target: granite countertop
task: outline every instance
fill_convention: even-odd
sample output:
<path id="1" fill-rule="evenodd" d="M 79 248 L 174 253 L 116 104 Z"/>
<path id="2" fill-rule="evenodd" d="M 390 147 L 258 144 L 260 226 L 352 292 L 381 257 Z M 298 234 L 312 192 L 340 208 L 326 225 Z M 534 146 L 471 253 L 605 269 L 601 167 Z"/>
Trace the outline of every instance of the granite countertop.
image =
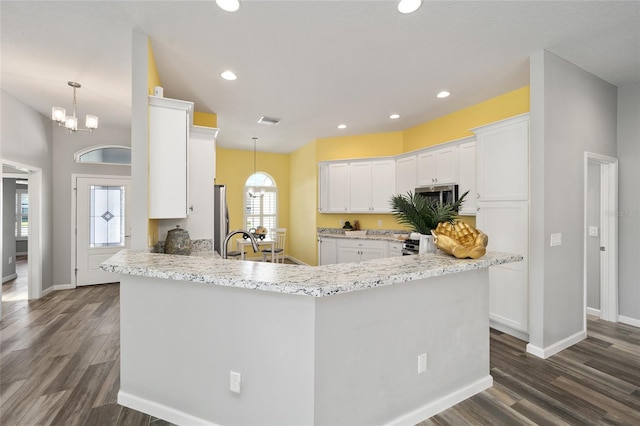
<path id="1" fill-rule="evenodd" d="M 350 235 L 335 233 L 318 233 L 318 237 L 326 238 L 345 239 L 352 239 L 373 240 L 392 241 L 396 242 L 405 240 L 405 238 L 402 239 L 397 237 L 392 234 L 369 234 L 362 236 L 354 235 Z M 409 235 L 406 232 L 405 235 Z"/>
<path id="2" fill-rule="evenodd" d="M 215 253 L 210 252 L 189 256 L 172 255 L 153 253 L 143 250 L 126 249 L 119 252 L 103 263 L 100 267 L 104 271 L 130 275 L 192 282 L 316 297 L 322 297 L 411 281 L 424 278 L 446 275 L 471 270 L 484 268 L 495 265 L 522 261 L 522 256 L 514 254 L 495 252 L 489 252 L 480 259 L 458 259 L 445 254 L 429 254 L 392 257 L 361 262 L 319 266 L 294 265 L 226 259 L 222 259 Z"/>

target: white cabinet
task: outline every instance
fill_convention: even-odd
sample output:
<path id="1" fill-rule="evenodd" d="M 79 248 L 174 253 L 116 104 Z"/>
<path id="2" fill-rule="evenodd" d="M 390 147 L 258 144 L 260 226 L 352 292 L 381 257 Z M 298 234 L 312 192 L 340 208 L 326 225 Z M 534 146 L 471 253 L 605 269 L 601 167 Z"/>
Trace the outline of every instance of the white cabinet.
<path id="1" fill-rule="evenodd" d="M 343 213 L 348 211 L 348 175 L 349 177 L 348 163 L 329 163 L 327 170 L 327 207 L 326 212 L 333 213 Z"/>
<path id="2" fill-rule="evenodd" d="M 191 239 L 213 239 L 214 193 L 215 165 L 215 139 L 219 129 L 197 126 L 192 126 L 190 131 L 189 152 L 189 175 L 188 190 L 190 202 L 189 207 L 189 215 L 184 226 L 189 232 Z"/>
<path id="3" fill-rule="evenodd" d="M 357 262 L 365 260 L 372 260 L 387 257 L 388 242 L 377 240 L 351 239 L 340 239 L 337 243 L 337 263 L 353 262 Z"/>
<path id="4" fill-rule="evenodd" d="M 395 192 L 395 160 L 380 160 L 382 161 L 360 162 L 353 162 L 349 164 L 349 211 L 363 213 L 387 213 L 391 211 L 389 203 L 389 199 Z"/>
<path id="5" fill-rule="evenodd" d="M 528 331 L 528 289 L 529 196 L 528 185 L 529 180 L 528 153 L 529 134 L 528 129 L 528 113 L 485 126 L 473 130 L 476 134 L 476 151 L 477 201 L 476 226 L 489 236 L 488 250 L 516 253 L 523 256 L 524 261 L 511 264 L 490 267 L 490 318 L 491 326 L 520 338 L 526 338 Z"/>
<path id="6" fill-rule="evenodd" d="M 395 160 L 389 158 L 388 160 L 366 161 L 357 161 L 353 162 L 343 161 L 320 163 L 318 171 L 318 209 L 320 213 L 390 213 L 389 199 L 395 192 Z"/>
<path id="7" fill-rule="evenodd" d="M 476 165 L 475 140 L 459 144 L 458 153 L 458 188 L 460 196 L 468 191 L 459 213 L 462 215 L 476 215 Z"/>
<path id="8" fill-rule="evenodd" d="M 417 156 L 415 155 L 399 158 L 396 161 L 396 187 L 395 194 L 405 194 L 410 191 L 413 192 L 417 186 L 417 179 L 416 175 L 417 171 Z"/>
<path id="9" fill-rule="evenodd" d="M 478 208 L 476 220 L 476 226 L 489 236 L 488 250 L 515 253 L 523 255 L 525 261 L 490 267 L 490 320 L 524 333 L 528 332 L 528 202 L 518 201 L 501 201 L 499 202 L 478 202 Z"/>
<path id="10" fill-rule="evenodd" d="M 187 218 L 189 201 L 188 186 L 188 172 L 189 132 L 193 103 L 172 99 L 149 96 L 149 217 L 158 219 L 167 218 Z"/>
<path id="11" fill-rule="evenodd" d="M 417 186 L 423 186 L 449 184 L 453 184 L 457 183 L 457 146 L 450 146 L 445 148 L 433 149 L 417 154 Z"/>
<path id="12" fill-rule="evenodd" d="M 476 133 L 477 179 L 477 186 L 478 200 L 483 201 L 526 200 L 529 198 L 528 187 L 529 168 L 528 155 L 529 127 L 528 114 L 526 114 L 478 128 L 472 130 Z"/>
<path id="13" fill-rule="evenodd" d="M 322 265 L 333 264 L 337 263 L 337 240 L 333 238 L 328 238 L 318 237 L 318 254 L 319 256 L 318 265 Z"/>

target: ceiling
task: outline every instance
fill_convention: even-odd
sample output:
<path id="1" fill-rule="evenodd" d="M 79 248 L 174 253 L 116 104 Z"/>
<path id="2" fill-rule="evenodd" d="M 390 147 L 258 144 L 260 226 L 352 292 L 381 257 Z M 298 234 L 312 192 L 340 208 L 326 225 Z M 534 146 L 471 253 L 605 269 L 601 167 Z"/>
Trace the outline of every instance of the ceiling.
<path id="1" fill-rule="evenodd" d="M 1 88 L 48 117 L 52 105 L 70 108 L 72 92 L 66 81 L 75 80 L 84 86 L 78 91 L 78 115 L 93 114 L 100 116 L 100 127 L 129 127 L 131 111 L 131 42 L 133 29 L 149 34 L 166 97 L 194 101 L 196 111 L 218 114 L 219 146 L 247 150 L 253 149 L 252 137 L 258 137 L 259 151 L 288 153 L 317 138 L 402 130 L 529 84 L 529 55 L 545 48 L 618 87 L 640 81 L 640 2 L 583 1 L 427 1 L 412 15 L 397 13 L 395 1 L 243 1 L 239 12 L 231 13 L 220 10 L 213 1 L 4 1 L 0 2 Z M 276 127 L 256 124 L 262 115 L 282 119 Z M 231 68 L 239 78 L 231 82 L 220 79 L 220 72 Z M 435 94 L 444 88 L 453 94 L 447 99 L 436 99 Z M 402 115 L 395 121 L 388 118 L 393 112 Z M 348 126 L 345 130 L 336 129 L 341 122 Z"/>

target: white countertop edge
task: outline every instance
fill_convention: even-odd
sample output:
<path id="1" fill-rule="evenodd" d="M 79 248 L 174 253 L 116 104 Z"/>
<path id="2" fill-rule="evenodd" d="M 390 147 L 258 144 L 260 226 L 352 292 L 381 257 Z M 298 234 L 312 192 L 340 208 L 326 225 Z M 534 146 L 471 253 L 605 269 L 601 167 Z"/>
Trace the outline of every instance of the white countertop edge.
<path id="1" fill-rule="evenodd" d="M 229 259 L 220 259 L 214 256 L 183 256 L 152 253 L 142 250 L 122 250 L 102 264 L 100 268 L 105 271 L 128 275 L 201 283 L 240 288 L 317 297 L 321 297 L 395 284 L 426 278 L 485 268 L 495 265 L 521 261 L 523 256 L 507 253 L 489 252 L 480 259 L 459 259 L 443 254 L 434 254 L 393 257 L 355 263 L 346 263 L 316 267 L 300 265 L 277 264 Z"/>

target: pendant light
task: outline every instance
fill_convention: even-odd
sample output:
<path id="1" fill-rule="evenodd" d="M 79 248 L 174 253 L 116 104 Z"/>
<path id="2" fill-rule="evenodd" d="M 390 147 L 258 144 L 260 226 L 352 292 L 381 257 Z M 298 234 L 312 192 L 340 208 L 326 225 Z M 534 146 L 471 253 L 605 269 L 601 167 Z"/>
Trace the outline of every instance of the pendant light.
<path id="1" fill-rule="evenodd" d="M 251 186 L 248 190 L 249 195 L 254 198 L 259 197 L 263 197 L 265 194 L 264 190 L 259 188 L 254 185 L 255 186 Z M 257 152 L 256 147 L 257 137 L 253 137 L 254 149 L 254 168 L 252 177 L 255 179 L 255 176 L 257 172 Z"/>
<path id="2" fill-rule="evenodd" d="M 98 117 L 94 115 L 86 115 L 85 124 L 85 128 L 78 129 L 78 121 L 76 115 L 76 107 L 77 103 L 76 98 L 76 90 L 81 88 L 81 84 L 69 80 L 68 85 L 73 88 L 73 113 L 71 116 L 67 116 L 64 108 L 58 107 L 52 107 L 52 120 L 57 122 L 59 126 L 64 126 L 71 133 L 81 131 L 91 132 L 98 128 Z"/>

